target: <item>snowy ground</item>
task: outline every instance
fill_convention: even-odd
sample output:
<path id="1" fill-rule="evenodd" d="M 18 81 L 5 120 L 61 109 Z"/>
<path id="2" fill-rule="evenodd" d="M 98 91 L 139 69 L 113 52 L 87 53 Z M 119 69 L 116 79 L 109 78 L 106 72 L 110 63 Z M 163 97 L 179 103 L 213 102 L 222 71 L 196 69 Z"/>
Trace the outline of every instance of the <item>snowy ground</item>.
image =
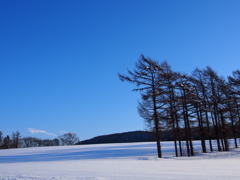
<path id="1" fill-rule="evenodd" d="M 198 153 L 200 149 L 199 141 L 194 141 L 194 147 L 197 155 L 193 157 L 174 157 L 174 151 L 173 142 L 162 142 L 163 158 L 157 159 L 156 145 L 154 142 L 146 143 L 103 144 L 101 145 L 86 145 L 58 147 L 51 147 L 29 148 L 4 150 L 0 150 L 0 179 L 5 180 L 9 179 L 14 180 L 32 179 L 55 180 L 75 179 L 82 180 L 122 180 L 126 179 L 133 180 L 175 179 L 232 179 L 240 179 L 240 148 L 231 150 L 230 152 L 216 152 L 204 154 Z"/>

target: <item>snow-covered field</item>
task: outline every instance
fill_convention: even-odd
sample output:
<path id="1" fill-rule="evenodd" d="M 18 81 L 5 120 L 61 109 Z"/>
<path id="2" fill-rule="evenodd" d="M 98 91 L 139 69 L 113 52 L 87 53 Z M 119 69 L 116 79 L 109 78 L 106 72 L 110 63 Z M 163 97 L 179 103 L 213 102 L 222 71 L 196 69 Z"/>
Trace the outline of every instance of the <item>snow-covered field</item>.
<path id="1" fill-rule="evenodd" d="M 0 150 L 0 178 L 5 180 L 9 179 L 13 180 L 28 179 L 61 180 L 65 179 L 94 180 L 122 180 L 126 179 L 133 180 L 171 179 L 232 179 L 240 179 L 240 148 L 231 150 L 230 152 L 216 152 L 204 154 L 200 153 L 200 142 L 195 140 L 194 147 L 197 155 L 193 157 L 174 157 L 174 151 L 173 142 L 162 142 L 163 158 L 157 159 L 156 145 L 154 142 L 140 143 L 107 144 L 51 147 L 28 148 L 4 150 Z"/>

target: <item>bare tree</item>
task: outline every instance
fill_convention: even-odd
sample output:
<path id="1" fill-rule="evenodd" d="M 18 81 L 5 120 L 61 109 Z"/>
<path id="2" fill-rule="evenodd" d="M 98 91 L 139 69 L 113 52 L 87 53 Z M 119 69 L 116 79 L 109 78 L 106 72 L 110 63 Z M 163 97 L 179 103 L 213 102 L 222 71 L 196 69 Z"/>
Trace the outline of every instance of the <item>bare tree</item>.
<path id="1" fill-rule="evenodd" d="M 3 148 L 6 149 L 10 149 L 11 147 L 11 142 L 12 142 L 10 137 L 8 134 L 3 140 Z"/>
<path id="2" fill-rule="evenodd" d="M 53 147 L 54 146 L 59 146 L 60 144 L 60 143 L 59 139 L 56 138 L 52 140 Z"/>
<path id="3" fill-rule="evenodd" d="M 3 134 L 1 130 L 0 132 L 0 150 L 2 148 L 3 144 Z"/>
<path id="4" fill-rule="evenodd" d="M 42 140 L 43 146 L 54 146 L 53 141 L 54 140 L 48 139 L 44 139 Z"/>
<path id="5" fill-rule="evenodd" d="M 13 132 L 12 135 L 12 147 L 15 148 L 20 148 L 22 145 L 22 141 L 21 136 L 19 131 L 15 131 L 17 132 Z"/>
<path id="6" fill-rule="evenodd" d="M 43 144 L 42 140 L 35 137 L 25 137 L 23 138 L 22 139 L 23 143 L 23 147 L 39 147 L 43 146 Z"/>
<path id="7" fill-rule="evenodd" d="M 33 147 L 33 137 L 24 137 L 23 140 L 23 147 Z"/>
<path id="8" fill-rule="evenodd" d="M 181 138 L 180 133 L 180 129 L 178 111 L 177 104 L 178 104 L 177 100 L 176 89 L 175 85 L 179 78 L 179 73 L 172 71 L 170 65 L 166 62 L 168 61 L 164 61 L 161 65 L 161 70 L 159 78 L 160 78 L 158 82 L 162 82 L 159 85 L 163 91 L 165 97 L 161 99 L 165 102 L 165 104 L 168 106 L 164 106 L 163 111 L 166 111 L 166 116 L 165 118 L 172 127 L 173 138 L 174 140 L 175 150 L 176 158 L 178 155 L 178 150 L 180 154 L 181 157 L 183 155 L 182 152 Z M 178 144 L 177 146 L 177 142 L 178 140 Z M 179 145 L 179 150 L 178 148 Z"/>
<path id="9" fill-rule="evenodd" d="M 230 87 L 231 90 L 230 95 L 232 105 L 231 110 L 233 107 L 233 113 L 236 119 L 235 125 L 238 132 L 238 137 L 240 137 L 240 103 L 239 105 L 240 99 L 240 70 L 236 70 L 232 72 L 232 76 L 228 76 L 228 83 Z"/>
<path id="10" fill-rule="evenodd" d="M 205 137 L 209 139 L 209 142 L 210 150 L 213 151 L 212 143 L 211 138 L 212 140 L 212 134 L 210 126 L 211 126 L 210 119 L 211 119 L 210 114 L 211 111 L 210 110 L 209 105 L 210 107 L 209 99 L 210 93 L 205 85 L 205 81 L 206 81 L 204 77 L 203 71 L 196 68 L 192 73 L 191 82 L 192 80 L 192 82 L 198 98 L 197 103 L 201 116 L 204 117 L 206 126 L 207 126 L 207 130 L 204 130 L 204 127 L 201 127 L 200 130 L 200 135 Z M 202 136 L 201 138 L 203 138 Z"/>
<path id="11" fill-rule="evenodd" d="M 158 157 L 161 158 L 162 156 L 160 140 L 160 129 L 159 125 L 160 119 L 159 115 L 160 115 L 158 111 L 157 96 L 159 96 L 158 82 L 158 76 L 160 75 L 159 71 L 161 68 L 158 64 L 158 63 L 154 61 L 149 58 L 145 58 L 143 54 L 137 63 L 136 64 L 136 69 L 133 71 L 128 71 L 129 76 L 124 76 L 126 75 L 119 74 L 119 77 L 121 81 L 127 81 L 135 84 L 138 88 L 132 90 L 135 91 L 140 91 L 141 93 L 143 102 L 148 102 L 149 108 L 142 111 L 149 111 L 144 113 L 149 115 L 148 119 L 143 116 L 150 124 L 150 121 L 153 125 L 153 128 L 156 136 L 157 146 Z M 144 106 L 139 106 L 142 107 Z"/>
<path id="12" fill-rule="evenodd" d="M 76 134 L 74 133 L 68 132 L 70 133 L 66 133 L 60 136 L 59 135 L 59 139 L 62 145 L 73 145 L 78 142 L 80 141 Z"/>

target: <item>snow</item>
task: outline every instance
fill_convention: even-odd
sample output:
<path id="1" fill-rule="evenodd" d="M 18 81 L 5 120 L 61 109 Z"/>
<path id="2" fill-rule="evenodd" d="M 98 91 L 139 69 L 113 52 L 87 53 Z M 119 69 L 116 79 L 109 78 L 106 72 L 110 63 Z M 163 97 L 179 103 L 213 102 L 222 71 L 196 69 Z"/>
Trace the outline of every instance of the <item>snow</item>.
<path id="1" fill-rule="evenodd" d="M 196 156 L 190 157 L 175 157 L 173 142 L 162 142 L 163 159 L 157 159 L 156 142 L 134 143 L 110 144 L 88 145 L 69 146 L 47 147 L 0 150 L 0 179 L 5 180 L 31 180 L 35 179 L 48 180 L 63 180 L 67 179 L 86 180 L 120 180 L 128 179 L 132 180 L 161 179 L 182 179 L 186 180 L 191 179 L 240 179 L 240 148 L 233 148 L 228 152 L 219 152 L 215 151 L 211 153 L 201 153 L 200 141 L 194 141 L 194 145 Z"/>

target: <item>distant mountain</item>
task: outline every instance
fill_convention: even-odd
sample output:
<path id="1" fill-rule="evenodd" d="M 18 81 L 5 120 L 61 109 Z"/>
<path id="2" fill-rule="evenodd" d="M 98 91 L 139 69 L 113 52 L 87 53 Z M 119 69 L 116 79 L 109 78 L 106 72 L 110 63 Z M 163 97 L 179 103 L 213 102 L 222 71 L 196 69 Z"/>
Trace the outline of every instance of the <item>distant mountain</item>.
<path id="1" fill-rule="evenodd" d="M 111 134 L 107 135 L 98 136 L 91 139 L 86 140 L 76 143 L 76 145 L 83 144 L 95 144 L 114 143 L 119 143 L 138 142 L 146 142 L 155 141 L 156 139 L 155 135 L 153 132 L 143 131 L 130 131 L 132 132 L 127 132 Z M 166 130 L 161 132 L 161 141 L 172 141 L 174 140 L 173 133 L 171 130 Z M 195 140 L 199 140 L 200 138 L 198 128 L 192 128 L 192 139 Z M 181 129 L 180 127 L 180 132 L 181 132 L 185 129 Z M 215 138 L 214 136 L 211 138 Z"/>
<path id="2" fill-rule="evenodd" d="M 153 141 L 155 140 L 155 136 L 154 133 L 145 131 L 131 131 L 133 132 L 115 133 L 117 134 L 104 135 L 95 137 L 91 139 L 78 142 L 77 145 L 82 144 L 95 144 L 112 143 L 119 143 L 136 142 L 144 142 Z"/>

